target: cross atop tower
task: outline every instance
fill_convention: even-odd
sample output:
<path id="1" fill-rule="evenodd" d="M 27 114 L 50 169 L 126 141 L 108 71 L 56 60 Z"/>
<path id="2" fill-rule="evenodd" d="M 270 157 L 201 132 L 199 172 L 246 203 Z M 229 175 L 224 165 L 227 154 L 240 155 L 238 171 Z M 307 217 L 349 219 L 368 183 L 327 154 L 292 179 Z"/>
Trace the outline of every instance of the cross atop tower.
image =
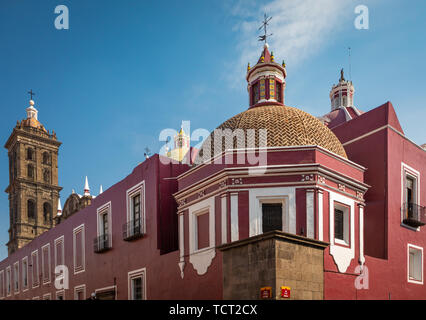
<path id="1" fill-rule="evenodd" d="M 272 36 L 272 34 L 267 35 L 267 27 L 269 23 L 269 22 L 272 18 L 273 17 L 268 17 L 265 12 L 264 17 L 264 19 L 262 23 L 262 24 L 258 30 L 264 29 L 264 35 L 258 36 L 258 41 L 264 41 L 266 45 L 267 41 L 267 37 Z"/>
<path id="2" fill-rule="evenodd" d="M 32 90 L 32 89 L 27 93 L 30 94 L 30 100 L 33 100 L 33 96 L 35 96 L 35 94 Z"/>

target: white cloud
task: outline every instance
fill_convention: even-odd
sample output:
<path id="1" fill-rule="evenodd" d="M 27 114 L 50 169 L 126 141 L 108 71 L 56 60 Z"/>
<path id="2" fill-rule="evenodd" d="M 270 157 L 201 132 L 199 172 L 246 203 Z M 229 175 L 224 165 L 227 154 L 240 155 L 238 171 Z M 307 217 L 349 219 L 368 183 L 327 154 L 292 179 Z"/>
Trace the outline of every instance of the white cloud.
<path id="1" fill-rule="evenodd" d="M 230 12 L 239 20 L 232 31 L 239 33 L 236 51 L 240 53 L 234 66 L 242 70 L 237 73 L 241 74 L 248 62 L 256 63 L 260 55 L 262 47 L 255 37 L 260 34 L 259 28 L 264 12 L 273 17 L 270 23 L 268 33 L 274 33 L 268 42 L 277 59 L 284 59 L 287 65 L 296 66 L 320 50 L 326 45 L 346 27 L 353 25 L 354 13 L 354 4 L 352 0 L 274 0 L 263 6 L 255 5 L 253 1 L 237 1 Z"/>

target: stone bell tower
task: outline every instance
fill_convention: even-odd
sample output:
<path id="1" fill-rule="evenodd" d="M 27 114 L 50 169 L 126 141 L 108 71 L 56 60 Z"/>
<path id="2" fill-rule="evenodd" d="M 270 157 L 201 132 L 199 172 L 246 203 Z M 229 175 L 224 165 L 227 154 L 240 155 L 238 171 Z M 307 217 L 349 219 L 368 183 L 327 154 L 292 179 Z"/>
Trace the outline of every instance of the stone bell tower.
<path id="1" fill-rule="evenodd" d="M 57 209 L 59 193 L 62 188 L 58 185 L 58 150 L 61 144 L 57 139 L 54 130 L 50 134 L 38 120 L 38 112 L 34 105 L 34 101 L 30 100 L 27 110 L 27 118 L 17 123 L 4 147 L 8 150 L 9 164 L 9 185 L 5 190 L 9 195 L 10 223 L 8 249 L 9 255 L 30 242 L 36 237 L 54 226 L 53 209 Z"/>

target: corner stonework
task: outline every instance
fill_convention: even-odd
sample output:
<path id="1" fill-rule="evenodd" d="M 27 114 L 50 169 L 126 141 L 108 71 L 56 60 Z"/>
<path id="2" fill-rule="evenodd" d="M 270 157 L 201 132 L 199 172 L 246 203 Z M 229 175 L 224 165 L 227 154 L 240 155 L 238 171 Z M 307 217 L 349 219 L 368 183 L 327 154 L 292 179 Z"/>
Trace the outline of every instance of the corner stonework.
<path id="1" fill-rule="evenodd" d="M 280 286 L 291 287 L 291 293 L 290 300 L 322 300 L 324 296 L 324 257 L 323 259 L 324 249 L 328 247 L 328 243 L 286 233 L 278 231 L 274 231 L 218 247 L 223 255 L 223 299 L 260 299 L 260 288 L 265 287 L 272 287 L 272 299 L 281 300 Z"/>

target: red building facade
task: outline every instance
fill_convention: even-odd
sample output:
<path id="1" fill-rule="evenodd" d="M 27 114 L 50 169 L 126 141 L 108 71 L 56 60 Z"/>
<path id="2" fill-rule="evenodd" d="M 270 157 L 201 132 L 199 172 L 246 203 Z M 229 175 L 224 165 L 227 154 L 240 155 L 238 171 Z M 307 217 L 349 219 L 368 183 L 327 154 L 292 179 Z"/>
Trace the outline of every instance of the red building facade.
<path id="1" fill-rule="evenodd" d="M 131 174 L 92 200 L 91 204 L 63 221 L 0 263 L 0 299 L 86 299 L 94 296 L 99 299 L 227 299 L 228 282 L 222 248 L 254 239 L 278 230 L 281 237 L 300 244 L 318 245 L 324 248 L 320 261 L 309 272 L 311 279 L 306 279 L 303 266 L 296 276 L 275 285 L 291 287 L 291 298 L 325 299 L 426 299 L 424 282 L 425 212 L 426 186 L 422 176 L 426 171 L 426 151 L 406 138 L 390 102 L 364 113 L 353 106 L 353 85 L 345 81 L 342 73 L 339 85 L 332 88 L 332 112 L 318 119 L 298 109 L 284 106 L 285 64 L 277 64 L 266 44 L 257 64 L 247 72 L 248 89 L 250 105 L 248 109 L 225 122 L 206 140 L 197 156 L 196 165 L 182 164 L 156 154 L 136 167 Z M 57 289 L 55 271 L 56 266 L 67 266 L 69 282 L 68 289 Z M 259 278 L 262 287 L 271 286 L 270 280 Z M 240 266 L 242 273 L 251 266 Z M 257 297 L 260 286 L 252 294 Z M 350 99 L 341 98 L 349 92 Z"/>

